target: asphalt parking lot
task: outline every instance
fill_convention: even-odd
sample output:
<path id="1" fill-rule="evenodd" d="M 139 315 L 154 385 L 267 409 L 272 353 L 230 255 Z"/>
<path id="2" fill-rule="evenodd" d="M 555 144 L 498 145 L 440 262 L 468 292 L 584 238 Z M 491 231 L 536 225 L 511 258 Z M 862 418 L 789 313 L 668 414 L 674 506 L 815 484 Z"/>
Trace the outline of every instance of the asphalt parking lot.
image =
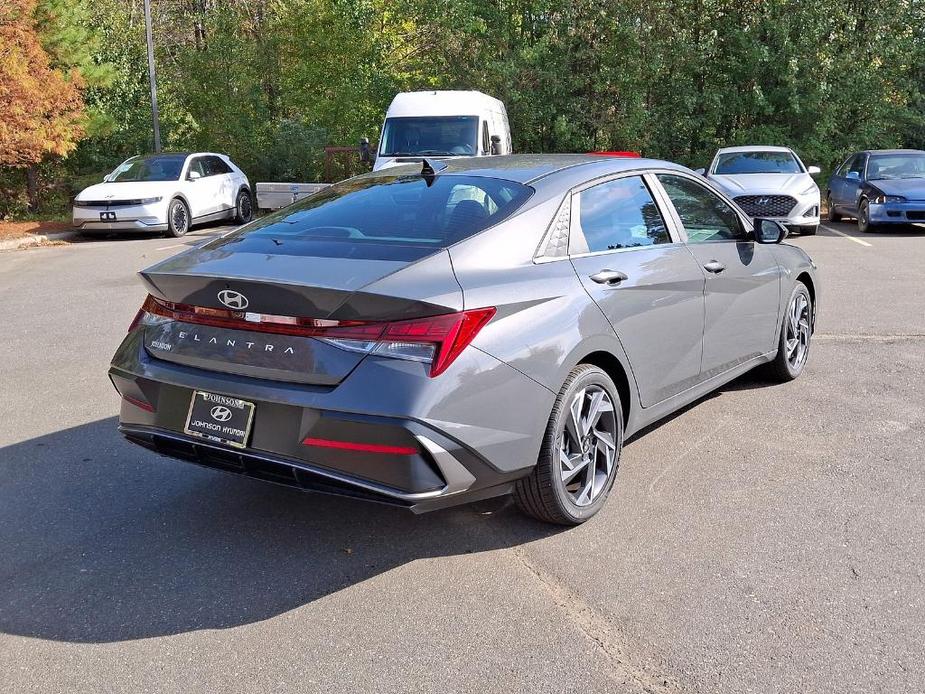
<path id="1" fill-rule="evenodd" d="M 9 692 L 373 692 L 925 692 L 925 290 L 925 228 L 861 236 L 851 224 L 839 224 L 793 240 L 818 262 L 823 283 L 820 319 L 805 374 L 791 385 L 772 385 L 747 375 L 628 443 L 610 502 L 596 519 L 572 531 L 547 527 L 522 518 L 502 499 L 418 517 L 385 507 L 300 493 L 164 459 L 123 442 L 115 430 L 119 401 L 106 376 L 109 359 L 144 295 L 135 271 L 222 230 L 213 227 L 180 240 L 124 238 L 0 253 L 0 619 L 0 691 Z"/>

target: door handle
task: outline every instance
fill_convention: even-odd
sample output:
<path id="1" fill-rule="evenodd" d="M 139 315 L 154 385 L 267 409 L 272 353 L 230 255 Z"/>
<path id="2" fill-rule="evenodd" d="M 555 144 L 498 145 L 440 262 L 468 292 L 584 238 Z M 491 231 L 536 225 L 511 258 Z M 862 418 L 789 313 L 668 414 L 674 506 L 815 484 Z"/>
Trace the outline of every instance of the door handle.
<path id="1" fill-rule="evenodd" d="M 725 265 L 716 260 L 712 260 L 704 265 L 704 269 L 711 273 L 716 274 L 723 272 L 726 268 Z"/>
<path id="2" fill-rule="evenodd" d="M 622 272 L 606 269 L 600 271 L 597 273 L 590 276 L 591 280 L 599 284 L 612 285 L 616 285 L 623 281 L 628 279 L 628 276 Z"/>

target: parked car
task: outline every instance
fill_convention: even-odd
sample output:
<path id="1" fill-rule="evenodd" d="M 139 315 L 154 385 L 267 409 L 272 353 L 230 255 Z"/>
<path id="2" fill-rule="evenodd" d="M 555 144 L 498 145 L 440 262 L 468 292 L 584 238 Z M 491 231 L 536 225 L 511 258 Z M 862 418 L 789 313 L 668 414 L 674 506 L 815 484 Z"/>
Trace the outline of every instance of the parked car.
<path id="1" fill-rule="evenodd" d="M 614 482 L 624 439 L 760 364 L 781 382 L 798 377 L 806 364 L 820 291 L 814 264 L 802 249 L 780 243 L 787 231 L 778 221 L 749 219 L 712 185 L 682 166 L 648 159 L 582 155 L 518 155 L 397 167 L 349 179 L 218 239 L 141 271 L 149 294 L 112 361 L 110 378 L 123 399 L 119 428 L 129 440 L 169 456 L 294 487 L 397 504 L 419 512 L 511 492 L 529 515 L 558 524 L 580 524 L 600 510 Z"/>
<path id="2" fill-rule="evenodd" d="M 511 154 L 511 134 L 505 106 L 501 101 L 477 91 L 424 91 L 399 93 L 394 98 L 388 109 L 382 130 L 378 155 L 374 164 L 374 171 L 404 163 L 419 162 L 425 157 L 435 158 L 485 156 Z"/>
<path id="3" fill-rule="evenodd" d="M 194 224 L 223 219 L 232 219 L 244 224 L 252 219 L 252 203 L 249 180 L 227 155 L 205 152 L 200 153 L 170 153 L 136 156 L 127 160 L 105 177 L 103 182 L 86 188 L 77 195 L 73 204 L 73 226 L 81 232 L 118 231 L 159 231 L 174 237 L 184 236 Z"/>
<path id="4" fill-rule="evenodd" d="M 811 235 L 816 234 L 820 220 L 820 191 L 812 176 L 819 174 L 821 170 L 815 166 L 806 167 L 794 151 L 785 147 L 759 146 L 726 147 L 718 150 L 709 168 L 697 170 L 729 195 L 749 216 L 774 219 L 786 225 L 790 231 Z"/>
<path id="5" fill-rule="evenodd" d="M 833 222 L 839 222 L 844 216 L 855 217 L 861 232 L 875 232 L 880 226 L 925 222 L 925 150 L 872 150 L 856 153 L 848 157 L 830 178 L 827 191 L 828 219 Z"/>

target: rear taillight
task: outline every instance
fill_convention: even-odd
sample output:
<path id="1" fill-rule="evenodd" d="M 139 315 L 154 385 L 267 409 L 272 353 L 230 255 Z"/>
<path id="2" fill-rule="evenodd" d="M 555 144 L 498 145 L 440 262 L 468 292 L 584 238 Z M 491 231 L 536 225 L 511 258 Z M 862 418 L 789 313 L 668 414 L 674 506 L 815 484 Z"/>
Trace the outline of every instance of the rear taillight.
<path id="1" fill-rule="evenodd" d="M 239 330 L 317 338 L 340 348 L 367 354 L 372 353 L 380 356 L 429 363 L 431 377 L 436 376 L 445 371 L 497 312 L 494 307 L 483 308 L 416 319 L 397 321 L 342 321 L 284 316 L 218 309 L 168 302 L 149 295 L 128 330 L 132 330 L 149 317 L 160 317 L 193 324 Z"/>

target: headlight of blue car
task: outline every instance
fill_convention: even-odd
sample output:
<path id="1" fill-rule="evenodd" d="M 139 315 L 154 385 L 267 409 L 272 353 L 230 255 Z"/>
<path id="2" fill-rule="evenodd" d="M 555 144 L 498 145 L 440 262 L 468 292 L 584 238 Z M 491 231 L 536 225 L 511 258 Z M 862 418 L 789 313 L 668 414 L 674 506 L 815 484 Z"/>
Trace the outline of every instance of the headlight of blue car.
<path id="1" fill-rule="evenodd" d="M 906 198 L 902 196 L 887 195 L 883 194 L 879 194 L 873 198 L 873 203 L 879 204 L 890 203 L 896 203 L 905 202 Z"/>

